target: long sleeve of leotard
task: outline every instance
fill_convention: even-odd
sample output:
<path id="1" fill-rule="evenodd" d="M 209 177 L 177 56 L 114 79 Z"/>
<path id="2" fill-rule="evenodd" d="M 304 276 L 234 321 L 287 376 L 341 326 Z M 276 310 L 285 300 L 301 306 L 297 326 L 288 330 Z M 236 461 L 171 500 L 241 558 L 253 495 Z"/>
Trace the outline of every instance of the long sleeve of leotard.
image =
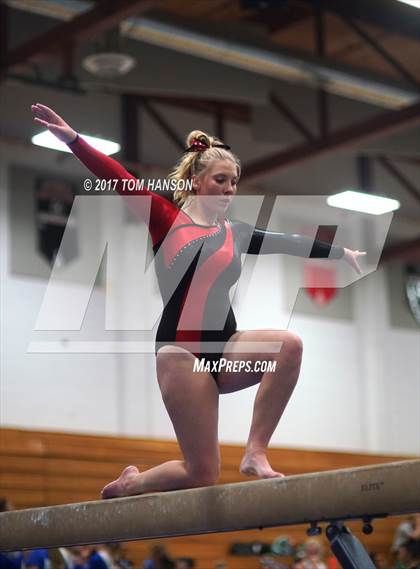
<path id="1" fill-rule="evenodd" d="M 117 180 L 115 188 L 117 192 L 124 196 L 131 197 L 128 201 L 129 206 L 139 218 L 148 224 L 154 245 L 161 241 L 169 230 L 179 210 L 175 205 L 168 200 L 157 194 L 148 190 L 141 188 L 130 191 L 124 187 L 124 180 L 136 180 L 136 178 L 131 174 L 120 164 L 115 160 L 92 147 L 78 134 L 76 139 L 67 144 L 73 153 L 93 174 L 99 178 L 109 180 Z M 144 198 L 149 196 L 150 200 Z"/>
<path id="2" fill-rule="evenodd" d="M 344 247 L 334 246 L 322 241 L 316 240 L 304 235 L 280 233 L 254 228 L 249 224 L 242 222 L 234 222 L 238 227 L 240 236 L 241 252 L 253 254 L 268 254 L 279 253 L 310 258 L 319 258 L 340 259 L 344 254 Z"/>

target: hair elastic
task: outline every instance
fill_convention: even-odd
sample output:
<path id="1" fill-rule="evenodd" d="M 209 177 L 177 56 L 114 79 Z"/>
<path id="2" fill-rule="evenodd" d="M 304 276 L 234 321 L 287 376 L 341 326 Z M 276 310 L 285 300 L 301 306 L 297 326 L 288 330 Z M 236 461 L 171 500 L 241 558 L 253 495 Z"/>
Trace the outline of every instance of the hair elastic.
<path id="1" fill-rule="evenodd" d="M 220 144 L 216 143 L 211 145 L 196 138 L 194 138 L 189 148 L 185 149 L 185 152 L 201 152 L 213 147 L 223 148 L 227 150 L 230 150 L 230 146 L 229 146 L 225 144 Z"/>

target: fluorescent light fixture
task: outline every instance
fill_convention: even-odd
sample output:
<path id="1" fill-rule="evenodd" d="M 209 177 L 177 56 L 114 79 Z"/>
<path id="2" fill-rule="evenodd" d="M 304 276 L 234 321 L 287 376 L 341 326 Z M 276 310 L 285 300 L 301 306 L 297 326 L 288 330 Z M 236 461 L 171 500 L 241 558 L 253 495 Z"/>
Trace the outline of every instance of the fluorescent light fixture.
<path id="1" fill-rule="evenodd" d="M 399 209 L 400 203 L 396 200 L 372 194 L 368 194 L 351 190 L 347 190 L 337 194 L 336 194 L 327 198 L 328 205 L 349 210 L 362 212 L 375 215 L 379 215 Z"/>
<path id="2" fill-rule="evenodd" d="M 71 151 L 67 145 L 56 138 L 51 132 L 47 130 L 32 137 L 31 141 L 33 144 L 47 148 L 70 153 Z M 121 148 L 119 144 L 108 140 L 87 135 L 81 134 L 84 140 L 96 149 L 107 155 L 115 154 Z"/>
<path id="3" fill-rule="evenodd" d="M 399 1 L 414 7 L 420 9 L 420 0 L 397 0 Z"/>

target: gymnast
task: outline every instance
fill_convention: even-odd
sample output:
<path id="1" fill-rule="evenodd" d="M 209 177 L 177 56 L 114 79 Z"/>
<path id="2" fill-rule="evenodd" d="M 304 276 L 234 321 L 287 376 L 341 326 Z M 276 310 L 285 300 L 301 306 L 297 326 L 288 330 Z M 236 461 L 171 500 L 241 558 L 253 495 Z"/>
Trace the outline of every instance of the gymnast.
<path id="1" fill-rule="evenodd" d="M 192 189 L 176 189 L 173 202 L 145 188 L 131 193 L 130 206 L 148 226 L 155 256 L 155 267 L 164 307 L 156 338 L 156 365 L 157 377 L 164 404 L 171 419 L 184 460 L 172 460 L 142 472 L 134 465 L 126 467 L 118 478 L 103 487 L 102 498 L 108 498 L 212 485 L 216 483 L 220 474 L 220 452 L 218 442 L 218 394 L 231 393 L 258 384 L 249 435 L 239 470 L 243 475 L 267 478 L 284 476 L 271 468 L 266 455 L 268 444 L 297 383 L 302 357 L 302 340 L 288 330 L 260 330 L 238 331 L 234 314 L 230 305 L 229 290 L 239 278 L 241 270 L 241 254 L 280 253 L 304 257 L 342 259 L 361 274 L 358 258 L 365 253 L 327 244 L 302 235 L 278 233 L 257 229 L 246 223 L 227 219 L 225 213 L 236 193 L 241 170 L 239 160 L 222 141 L 201 131 L 192 131 L 187 138 L 187 148 L 170 175 L 170 179 L 191 181 Z M 54 111 L 41 103 L 31 106 L 35 122 L 49 129 L 57 138 L 66 143 L 75 155 L 98 179 L 118 179 L 117 191 L 125 195 L 122 180 L 136 179 L 116 161 L 93 148 Z M 257 361 L 275 361 L 275 371 L 255 371 Z M 194 363 L 198 357 L 211 363 L 211 371 L 196 369 Z M 246 353 L 240 344 L 250 342 L 265 349 Z M 242 361 L 252 362 L 251 368 L 234 371 L 233 365 Z M 219 365 L 222 360 L 231 363 L 231 369 Z"/>

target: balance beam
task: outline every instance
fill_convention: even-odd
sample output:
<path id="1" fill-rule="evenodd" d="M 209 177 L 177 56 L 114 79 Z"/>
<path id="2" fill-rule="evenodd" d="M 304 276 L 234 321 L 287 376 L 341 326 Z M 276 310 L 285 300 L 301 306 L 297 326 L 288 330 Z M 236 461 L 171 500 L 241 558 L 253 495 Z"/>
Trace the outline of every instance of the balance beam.
<path id="1" fill-rule="evenodd" d="M 379 517 L 420 512 L 420 459 L 371 466 L 253 481 L 97 501 L 13 511 L 0 514 L 0 552 L 24 549 L 78 545 L 232 531 L 316 522 Z"/>

